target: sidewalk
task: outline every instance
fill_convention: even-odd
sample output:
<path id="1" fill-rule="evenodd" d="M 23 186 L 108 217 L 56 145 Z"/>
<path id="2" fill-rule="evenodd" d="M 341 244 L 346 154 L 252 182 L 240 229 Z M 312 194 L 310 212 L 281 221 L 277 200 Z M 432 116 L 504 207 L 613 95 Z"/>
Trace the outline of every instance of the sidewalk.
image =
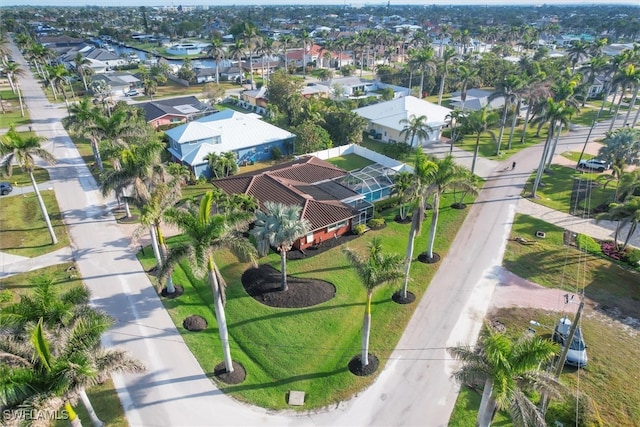
<path id="1" fill-rule="evenodd" d="M 6 253 L 0 252 L 0 264 L 3 268 L 0 271 L 0 278 L 3 278 L 22 273 L 50 266 L 74 261 L 71 246 L 65 247 L 41 256 L 33 258 L 24 257 L 12 255 Z"/>

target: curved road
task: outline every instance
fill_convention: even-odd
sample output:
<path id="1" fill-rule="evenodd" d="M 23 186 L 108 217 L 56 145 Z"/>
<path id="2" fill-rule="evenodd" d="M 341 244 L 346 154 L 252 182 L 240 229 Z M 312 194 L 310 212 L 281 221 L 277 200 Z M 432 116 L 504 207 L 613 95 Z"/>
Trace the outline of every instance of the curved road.
<path id="1" fill-rule="evenodd" d="M 116 376 L 114 380 L 131 426 L 256 426 L 261 425 L 294 426 L 446 426 L 457 396 L 458 386 L 450 380 L 451 363 L 444 349 L 448 346 L 475 341 L 496 285 L 505 245 L 521 190 L 543 149 L 536 146 L 519 153 L 502 164 L 482 160 L 478 170 L 488 180 L 476 203 L 471 206 L 468 216 L 385 368 L 373 385 L 352 399 L 330 410 L 304 414 L 274 413 L 239 403 L 220 393 L 206 376 L 188 349 L 165 310 L 111 213 L 113 202 L 103 200 L 94 180 L 60 122 L 67 110 L 52 106 L 29 71 L 22 79 L 23 93 L 37 133 L 49 139 L 47 147 L 59 161 L 49 169 L 53 185 L 71 237 L 73 254 L 81 274 L 92 293 L 92 303 L 105 310 L 116 319 L 116 324 L 105 339 L 108 344 L 124 347 L 147 365 L 147 372 L 139 375 Z M 583 144 L 585 129 L 570 134 L 561 144 Z M 12 44 L 12 55 L 27 70 L 24 58 Z M 519 164 L 515 172 L 504 170 L 513 159 Z M 470 161 L 467 153 L 458 153 L 461 163 Z M 594 138 L 606 130 L 604 125 L 594 133 Z"/>

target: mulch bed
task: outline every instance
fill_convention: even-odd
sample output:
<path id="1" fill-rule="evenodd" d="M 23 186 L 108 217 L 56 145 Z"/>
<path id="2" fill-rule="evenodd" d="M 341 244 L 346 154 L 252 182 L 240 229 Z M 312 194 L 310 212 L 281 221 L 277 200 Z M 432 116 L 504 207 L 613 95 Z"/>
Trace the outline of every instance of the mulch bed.
<path id="1" fill-rule="evenodd" d="M 463 203 L 454 203 L 450 206 L 454 209 L 456 209 L 461 210 L 466 209 L 467 205 Z"/>
<path id="2" fill-rule="evenodd" d="M 188 330 L 194 332 L 202 331 L 207 328 L 208 324 L 205 318 L 198 315 L 191 315 L 184 319 L 183 323 L 183 327 Z"/>
<path id="3" fill-rule="evenodd" d="M 217 365 L 214 369 L 214 376 L 220 381 L 224 383 L 233 385 L 242 383 L 246 378 L 246 369 L 239 363 L 235 361 L 232 362 L 234 371 L 231 373 L 226 373 L 226 368 L 224 362 Z"/>
<path id="4" fill-rule="evenodd" d="M 174 285 L 175 290 L 173 293 L 169 293 L 166 287 L 163 288 L 161 292 L 161 296 L 170 299 L 172 299 L 176 298 L 180 296 L 184 293 L 184 289 L 183 287 L 178 285 Z"/>
<path id="5" fill-rule="evenodd" d="M 242 274 L 241 281 L 246 292 L 257 301 L 267 306 L 279 308 L 301 308 L 313 306 L 328 301 L 334 297 L 336 292 L 335 285 L 322 280 L 287 276 L 288 290 L 281 292 L 281 272 L 269 265 L 263 264 L 256 268 L 249 268 Z"/>
<path id="6" fill-rule="evenodd" d="M 428 257 L 426 252 L 420 254 L 417 259 L 421 262 L 423 263 L 430 264 L 434 264 L 439 262 L 441 258 L 442 257 L 438 254 L 434 252 L 432 257 L 430 258 Z"/>
<path id="7" fill-rule="evenodd" d="M 378 368 L 379 364 L 379 360 L 374 354 L 368 353 L 369 362 L 366 366 L 362 366 L 361 361 L 361 356 L 360 354 L 353 357 L 349 362 L 348 367 L 351 373 L 358 376 L 367 376 L 373 374 Z"/>
<path id="8" fill-rule="evenodd" d="M 413 292 L 407 291 L 406 299 L 402 297 L 402 293 L 401 291 L 397 291 L 392 295 L 392 299 L 395 303 L 404 305 L 405 304 L 409 304 L 414 302 L 416 298 L 415 294 L 411 293 Z"/>
<path id="9" fill-rule="evenodd" d="M 411 216 L 407 216 L 403 219 L 399 216 L 401 215 L 397 215 L 394 217 L 394 221 L 397 223 L 402 224 L 407 224 L 412 222 L 412 218 Z"/>

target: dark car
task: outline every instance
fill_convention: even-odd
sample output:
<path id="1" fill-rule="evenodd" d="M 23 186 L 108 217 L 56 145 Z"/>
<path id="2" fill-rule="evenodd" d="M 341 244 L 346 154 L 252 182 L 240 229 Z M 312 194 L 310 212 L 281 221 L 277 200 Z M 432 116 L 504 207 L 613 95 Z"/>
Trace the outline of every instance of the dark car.
<path id="1" fill-rule="evenodd" d="M 8 182 L 0 182 L 0 194 L 2 195 L 6 195 L 12 192 L 13 188 L 11 184 Z"/>

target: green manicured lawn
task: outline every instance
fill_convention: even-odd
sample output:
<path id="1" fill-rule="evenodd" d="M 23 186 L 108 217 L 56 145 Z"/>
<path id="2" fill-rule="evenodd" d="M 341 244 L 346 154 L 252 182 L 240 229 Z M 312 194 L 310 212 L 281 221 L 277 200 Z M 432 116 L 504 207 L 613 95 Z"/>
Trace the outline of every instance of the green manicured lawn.
<path id="1" fill-rule="evenodd" d="M 345 155 L 328 159 L 327 161 L 335 166 L 339 167 L 347 171 L 351 171 L 359 169 L 374 164 L 375 162 L 357 155 L 355 154 L 345 154 Z"/>
<path id="2" fill-rule="evenodd" d="M 49 190 L 43 191 L 41 193 L 49 214 L 54 231 L 59 243 L 51 246 L 51 239 L 41 212 L 35 193 L 15 194 L 21 190 L 14 190 L 13 196 L 0 196 L 0 250 L 11 254 L 29 257 L 33 257 L 48 253 L 69 245 L 69 239 L 62 219 L 54 192 Z"/>
<path id="3" fill-rule="evenodd" d="M 289 390 L 302 390 L 307 394 L 304 409 L 319 408 L 348 398 L 371 383 L 375 377 L 356 377 L 347 370 L 348 361 L 359 353 L 361 326 L 366 293 L 339 247 L 310 258 L 289 261 L 287 266 L 289 275 L 327 280 L 335 285 L 337 292 L 333 299 L 317 306 L 299 309 L 278 309 L 265 306 L 248 296 L 241 285 L 241 275 L 249 266 L 238 262 L 227 252 L 218 253 L 216 259 L 228 286 L 226 310 L 230 333 L 232 354 L 235 359 L 244 365 L 248 375 L 244 383 L 235 386 L 219 385 L 223 391 L 239 399 L 264 407 L 276 409 L 287 408 L 286 395 Z M 211 373 L 215 365 L 221 362 L 222 355 L 213 314 L 211 290 L 206 281 L 196 280 L 187 269 L 179 269 L 173 274 L 174 282 L 185 287 L 185 294 L 178 299 L 163 301 L 170 315 L 205 372 Z M 373 299 L 373 325 L 371 339 L 371 352 L 376 354 L 384 365 L 417 304 L 398 305 L 391 301 L 391 296 L 400 284 L 377 289 Z M 404 254 L 410 225 L 395 224 L 392 219 L 398 213 L 395 209 L 384 214 L 388 225 L 384 230 L 372 231 L 349 243 L 351 247 L 362 250 L 374 235 L 382 237 L 385 251 Z M 466 211 L 450 209 L 451 195 L 447 194 L 442 202 L 441 213 L 435 247 L 440 254 L 445 255 L 450 243 L 463 221 Z M 428 265 L 415 261 L 412 265 L 412 279 L 410 288 L 420 299 L 439 265 Z M 197 333 L 186 332 L 181 322 L 192 313 L 206 318 L 210 326 L 206 331 Z M 422 236 L 417 239 L 415 257 L 426 248 L 428 223 L 425 223 Z M 259 261 L 279 268 L 279 256 L 273 253 Z M 146 269 L 154 263 L 151 251 L 146 251 L 146 256 L 140 255 Z"/>
<path id="4" fill-rule="evenodd" d="M 599 176 L 606 177 L 607 173 L 587 173 L 568 167 L 557 165 L 552 165 L 549 172 L 543 174 L 541 181 L 544 185 L 538 187 L 536 199 L 531 199 L 535 202 L 561 212 L 572 213 L 579 215 L 586 210 L 589 212 L 601 204 L 612 202 L 615 191 L 615 187 L 612 183 L 605 187 L 604 184 L 596 181 L 596 185 L 591 192 L 591 197 L 581 201 L 576 205 L 571 199 L 575 180 L 581 180 L 581 184 L 582 188 L 586 188 L 587 182 L 597 180 Z M 535 172 L 527 184 L 526 191 L 531 191 L 535 177 Z"/>
<path id="5" fill-rule="evenodd" d="M 576 163 L 579 161 L 580 157 L 580 152 L 568 151 L 567 152 L 563 152 L 561 155 L 564 157 L 573 161 Z M 586 160 L 596 157 L 593 155 L 585 152 L 582 156 L 582 160 Z"/>
<path id="6" fill-rule="evenodd" d="M 20 168 L 14 165 L 11 176 L 7 176 L 3 168 L 2 175 L 2 180 L 5 180 L 11 183 L 14 187 L 14 191 L 20 192 L 21 191 L 19 187 L 27 187 L 31 188 L 32 184 L 29 175 Z M 37 183 L 41 183 L 49 181 L 50 177 L 48 171 L 43 168 L 36 167 L 33 172 L 35 179 Z"/>
<path id="7" fill-rule="evenodd" d="M 476 427 L 477 413 L 480 405 L 481 397 L 481 391 L 477 391 L 462 385 L 457 400 L 448 425 L 451 427 Z M 503 426 L 509 426 L 513 425 L 506 413 L 499 411 L 495 417 L 492 426 L 498 427 Z"/>
<path id="8" fill-rule="evenodd" d="M 491 129 L 495 135 L 496 141 L 486 132 L 481 135 L 479 146 L 479 156 L 491 159 L 504 159 L 528 147 L 544 141 L 546 137 L 546 126 L 541 129 L 540 136 L 536 136 L 537 126 L 530 123 L 527 127 L 524 142 L 520 142 L 522 134 L 522 126 L 516 127 L 513 135 L 511 147 L 510 149 L 508 142 L 511 127 L 507 126 L 504 131 L 500 151 L 503 156 L 497 156 L 497 139 L 499 135 L 499 128 L 495 128 Z M 474 134 L 470 134 L 463 137 L 462 141 L 456 143 L 457 146 L 469 152 L 474 152 L 477 136 Z"/>
<path id="9" fill-rule="evenodd" d="M 12 123 L 16 126 L 27 125 L 31 122 L 29 114 L 29 111 L 24 104 L 24 100 L 23 99 L 24 113 L 24 117 L 22 117 L 18 95 L 13 93 L 10 88 L 0 90 L 0 100 L 1 98 L 5 109 L 0 111 L 0 128 L 8 128 Z"/>

